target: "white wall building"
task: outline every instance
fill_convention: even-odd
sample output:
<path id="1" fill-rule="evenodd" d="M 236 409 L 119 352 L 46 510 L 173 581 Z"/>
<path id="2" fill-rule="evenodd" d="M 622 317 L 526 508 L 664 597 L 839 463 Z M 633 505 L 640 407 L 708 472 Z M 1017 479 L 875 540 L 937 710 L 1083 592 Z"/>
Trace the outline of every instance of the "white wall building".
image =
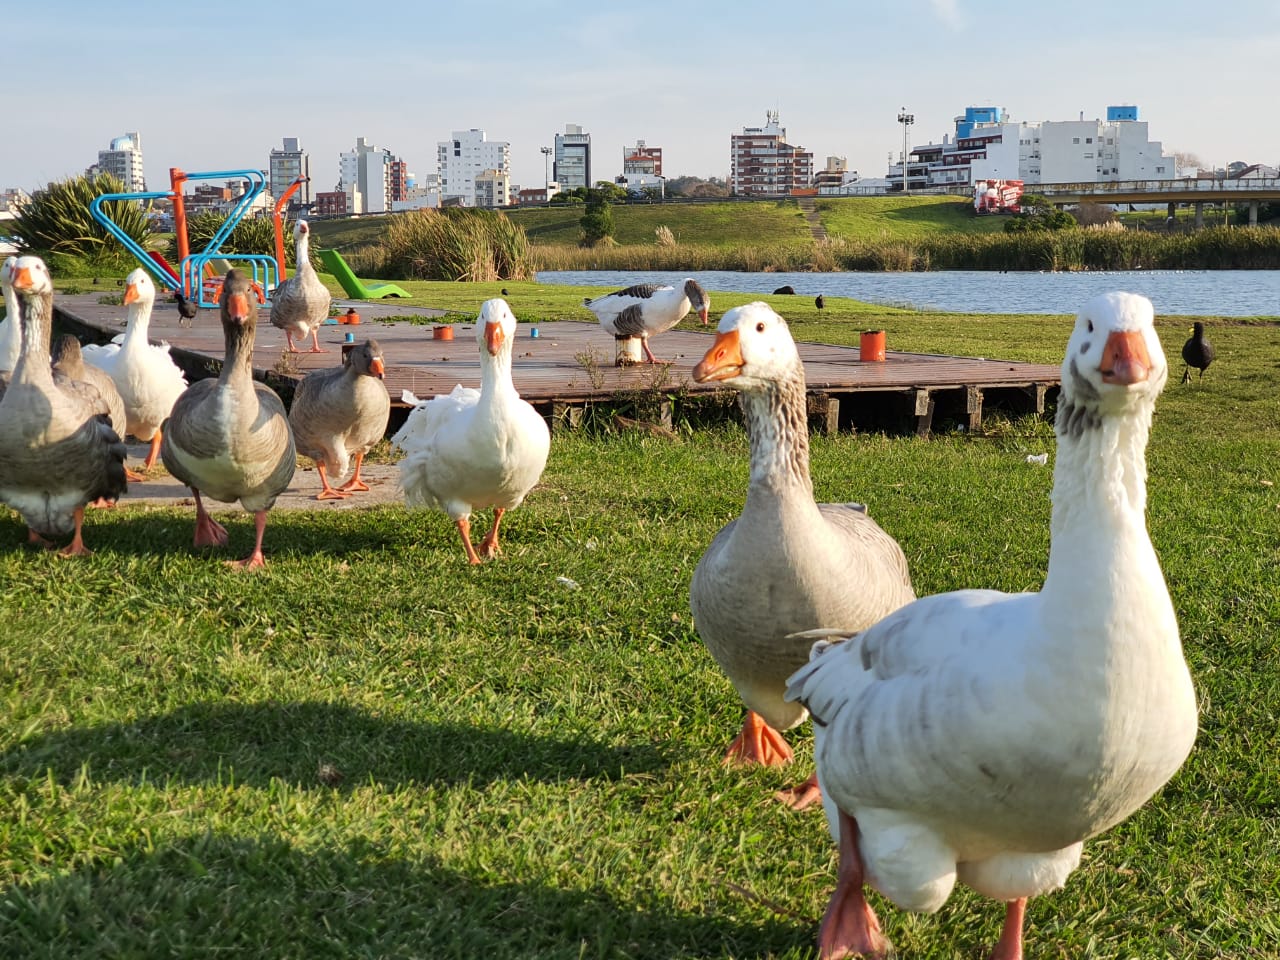
<path id="1" fill-rule="evenodd" d="M 124 192 L 141 192 L 146 191 L 140 135 L 136 132 L 130 132 L 125 135 L 112 140 L 108 149 L 98 152 L 98 160 L 85 171 L 90 177 L 101 173 L 111 173 L 124 183 Z"/>
<path id="2" fill-rule="evenodd" d="M 1164 152 L 1161 142 L 1149 140 L 1148 123 L 1138 120 L 1137 106 L 1108 106 L 1106 119 L 1062 121 L 1011 122 L 1002 110 L 992 107 L 970 107 L 955 120 L 955 138 L 944 135 L 941 143 L 924 144 L 910 149 L 909 188 L 966 186 L 978 179 L 1022 179 L 1026 184 L 1171 179 L 1177 175 L 1175 159 Z M 887 175 L 890 183 L 901 189 L 902 164 L 891 164 Z"/>
<path id="3" fill-rule="evenodd" d="M 423 183 L 415 183 L 407 188 L 405 199 L 393 201 L 392 206 L 393 212 L 433 208 L 438 208 L 441 204 L 441 190 L 439 177 L 435 174 L 429 174 Z"/>
<path id="4" fill-rule="evenodd" d="M 385 213 L 391 209 L 391 182 L 392 164 L 398 161 L 389 151 L 371 144 L 363 137 L 358 137 L 354 151 L 340 153 L 338 189 L 353 197 L 353 190 L 360 194 L 359 209 L 349 208 L 351 212 L 372 213 Z"/>
<path id="5" fill-rule="evenodd" d="M 460 198 L 463 206 L 507 206 L 510 202 L 510 144 L 506 142 L 487 141 L 485 131 L 474 128 L 466 131 L 453 131 L 452 140 L 437 142 L 439 175 L 442 199 Z M 488 171 L 495 171 L 505 179 L 505 185 L 495 194 L 495 183 L 490 179 L 484 186 L 484 202 L 479 201 L 476 181 Z"/>

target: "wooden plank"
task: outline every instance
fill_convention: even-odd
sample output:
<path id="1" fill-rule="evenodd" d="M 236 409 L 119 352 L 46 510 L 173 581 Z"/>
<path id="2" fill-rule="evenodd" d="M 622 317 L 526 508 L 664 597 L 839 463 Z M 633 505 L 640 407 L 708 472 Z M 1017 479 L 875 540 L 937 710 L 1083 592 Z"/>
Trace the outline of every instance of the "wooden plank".
<path id="1" fill-rule="evenodd" d="M 971 433 L 980 432 L 982 423 L 982 406 L 983 396 L 981 388 L 968 384 L 965 389 L 966 403 L 966 413 L 968 417 L 967 429 Z"/>

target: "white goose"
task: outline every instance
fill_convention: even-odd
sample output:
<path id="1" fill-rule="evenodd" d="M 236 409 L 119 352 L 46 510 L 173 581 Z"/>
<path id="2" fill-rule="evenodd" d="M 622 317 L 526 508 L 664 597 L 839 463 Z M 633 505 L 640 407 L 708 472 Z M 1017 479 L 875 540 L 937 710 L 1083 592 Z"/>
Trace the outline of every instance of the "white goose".
<path id="1" fill-rule="evenodd" d="M 146 270 L 139 268 L 127 275 L 123 300 L 127 307 L 127 327 L 123 335 L 118 335 L 111 344 L 82 346 L 83 360 L 110 375 L 124 404 L 127 431 L 140 441 L 150 441 L 150 448 L 143 465 L 144 472 L 150 470 L 159 455 L 162 439 L 162 425 L 169 415 L 177 399 L 187 387 L 187 380 L 171 358 L 167 343 L 153 344 L 148 340 L 149 325 L 156 295 L 154 283 Z M 129 479 L 142 480 L 144 476 L 136 475 Z"/>
<path id="2" fill-rule="evenodd" d="M 550 436 L 545 420 L 517 393 L 511 377 L 512 347 L 517 323 L 506 302 L 497 297 L 483 303 L 475 326 L 481 361 L 481 390 L 458 386 L 448 395 L 422 402 L 405 390 L 405 401 L 417 404 L 402 427 L 391 440 L 408 454 L 399 464 L 401 480 L 408 506 L 439 509 L 448 514 L 458 528 L 470 564 L 499 553 L 498 528 L 505 511 L 517 507 L 541 477 L 549 454 Z M 469 519 L 473 510 L 494 507 L 494 523 L 477 549 L 471 544 Z"/>
<path id="3" fill-rule="evenodd" d="M 1169 370 L 1153 325 L 1152 304 L 1138 295 L 1115 293 L 1092 299 L 1080 312 L 1068 342 L 1056 421 L 1057 444 L 1048 575 L 1039 594 L 969 590 L 922 598 L 840 645 L 815 644 L 813 660 L 792 677 L 787 695 L 807 705 L 814 718 L 816 759 L 830 828 L 840 846 L 840 877 L 820 933 L 820 956 L 880 955 L 889 948 L 861 891 L 865 881 L 905 910 L 934 911 L 947 899 L 956 880 L 1007 904 L 1005 926 L 992 958 L 1019 959 L 1026 898 L 1059 888 L 1079 862 L 1083 842 L 1131 815 L 1177 771 L 1191 750 L 1197 727 L 1196 701 L 1169 593 L 1146 527 L 1146 447 L 1154 406 Z"/>
<path id="4" fill-rule="evenodd" d="M 11 373 L 16 366 L 21 347 L 21 334 L 18 318 L 18 299 L 7 282 L 4 287 L 4 298 L 6 310 L 5 318 L 0 321 L 0 375 Z M 17 258 L 10 255 L 0 269 L 7 277 L 14 269 Z"/>
<path id="5" fill-rule="evenodd" d="M 310 335 L 314 346 L 307 352 L 316 353 L 324 352 L 318 342 L 318 328 L 327 317 L 331 303 L 331 295 L 317 274 L 309 259 L 309 226 L 306 220 L 298 219 L 294 231 L 296 258 L 294 276 L 279 283 L 271 297 L 270 318 L 272 325 L 285 331 L 289 352 L 301 352 L 295 344 L 295 338 L 304 341 Z"/>
<path id="6" fill-rule="evenodd" d="M 721 320 L 715 341 L 692 375 L 699 382 L 722 381 L 736 389 L 750 439 L 751 469 L 746 501 L 739 517 L 721 530 L 700 559 L 690 586 L 690 602 L 699 635 L 749 708 L 741 733 L 729 749 L 726 760 L 780 764 L 792 760 L 792 750 L 777 731 L 791 729 L 808 717 L 802 705 L 784 700 L 787 677 L 807 662 L 813 640 L 791 636 L 798 632 L 839 623 L 848 631 L 863 629 L 914 598 L 904 554 L 898 544 L 857 504 L 816 504 L 810 474 L 804 369 L 786 322 L 762 301 L 729 310 Z M 815 779 L 778 798 L 798 809 L 819 798 Z"/>
<path id="7" fill-rule="evenodd" d="M 602 327 L 618 339 L 638 337 L 649 363 L 658 362 L 648 345 L 648 337 L 670 330 L 692 309 L 698 313 L 703 324 L 707 324 L 710 301 L 706 291 L 695 279 L 687 278 L 679 288 L 668 285 L 639 284 L 593 299 L 584 299 L 583 304 L 597 316 Z"/>

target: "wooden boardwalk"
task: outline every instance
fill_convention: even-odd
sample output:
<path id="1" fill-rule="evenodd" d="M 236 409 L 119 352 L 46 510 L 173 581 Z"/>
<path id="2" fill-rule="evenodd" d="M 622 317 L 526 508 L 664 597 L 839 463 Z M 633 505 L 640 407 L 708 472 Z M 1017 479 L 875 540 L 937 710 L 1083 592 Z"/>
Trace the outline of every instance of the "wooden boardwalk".
<path id="1" fill-rule="evenodd" d="M 1018 412 L 1044 412 L 1046 395 L 1060 384 L 1058 366 L 986 359 L 889 352 L 884 362 L 862 362 L 856 348 L 802 342 L 797 345 L 804 362 L 814 426 L 825 431 L 868 426 L 929 433 L 936 413 L 979 430 L 985 405 Z M 687 321 L 651 342 L 656 355 L 667 364 L 615 367 L 615 341 L 595 323 L 560 321 L 519 325 L 513 356 L 513 377 L 519 393 L 555 422 L 577 423 L 587 404 L 625 401 L 654 408 L 645 413 L 667 422 L 673 403 L 726 390 L 722 384 L 693 383 L 690 372 L 709 346 L 714 328 Z M 377 338 L 387 359 L 386 384 L 394 405 L 404 408 L 402 390 L 423 397 L 449 392 L 456 384 L 479 386 L 480 366 L 474 323 L 453 323 L 453 340 L 434 339 L 431 320 L 440 320 L 441 312 L 384 303 L 358 303 L 361 324 L 321 326 L 322 354 L 286 354 L 284 333 L 270 325 L 267 306 L 261 309 L 253 362 L 256 374 L 289 398 L 296 382 L 310 370 L 338 364 L 344 334 Z M 217 311 L 203 309 L 189 327 L 182 325 L 175 305 L 163 300 L 154 307 L 151 339 L 168 341 L 176 361 L 194 378 L 218 371 L 225 350 Z M 124 330 L 124 308 L 97 302 L 107 289 L 55 298 L 60 325 L 87 340 L 104 342 Z M 387 322 L 379 317 L 421 315 L 426 323 Z"/>

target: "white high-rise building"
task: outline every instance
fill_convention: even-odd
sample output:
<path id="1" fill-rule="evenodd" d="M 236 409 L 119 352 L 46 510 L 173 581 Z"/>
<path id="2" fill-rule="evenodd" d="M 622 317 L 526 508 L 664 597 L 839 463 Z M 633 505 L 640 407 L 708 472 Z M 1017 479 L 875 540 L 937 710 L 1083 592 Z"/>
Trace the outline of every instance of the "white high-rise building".
<path id="1" fill-rule="evenodd" d="M 140 135 L 136 132 L 130 132 L 125 135 L 112 140 L 109 149 L 98 151 L 98 161 L 89 167 L 86 172 L 90 177 L 101 173 L 109 173 L 115 176 L 123 183 L 126 192 L 144 192 L 146 188 Z"/>
<path id="2" fill-rule="evenodd" d="M 393 186 L 397 169 L 405 166 L 389 150 L 372 145 L 363 137 L 358 137 L 354 151 L 340 153 L 339 164 L 340 176 L 338 190 L 352 196 L 353 190 L 360 195 L 360 210 L 354 212 L 373 213 L 390 212 L 392 201 L 396 196 Z"/>
<path id="3" fill-rule="evenodd" d="M 509 178 L 510 174 L 510 144 L 506 142 L 488 141 L 483 130 L 473 128 L 466 131 L 453 131 L 451 140 L 438 142 L 438 171 L 441 195 L 444 200 L 459 198 L 463 206 L 507 206 L 510 202 Z M 495 192 L 491 181 L 484 190 L 478 193 L 477 182 L 487 171 L 495 171 L 503 177 L 506 185 Z"/>
<path id="4" fill-rule="evenodd" d="M 580 187 L 594 187 L 591 177 L 591 136 L 579 125 L 566 123 L 565 134 L 555 134 L 553 178 L 564 192 Z"/>

